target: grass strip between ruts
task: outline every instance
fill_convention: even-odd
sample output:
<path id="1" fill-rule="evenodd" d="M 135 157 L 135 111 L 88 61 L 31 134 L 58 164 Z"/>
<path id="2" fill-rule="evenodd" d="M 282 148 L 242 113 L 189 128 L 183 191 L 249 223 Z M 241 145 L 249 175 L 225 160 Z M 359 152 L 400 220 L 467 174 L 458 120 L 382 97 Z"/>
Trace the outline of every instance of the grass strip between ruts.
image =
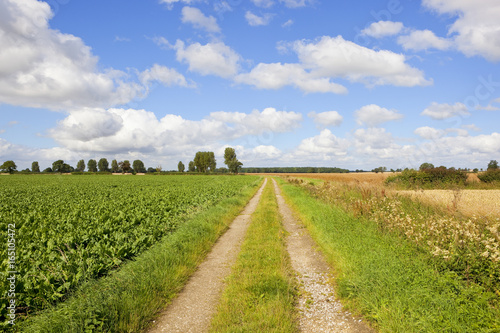
<path id="1" fill-rule="evenodd" d="M 291 266 L 285 242 L 285 234 L 278 211 L 277 203 L 271 181 L 269 181 L 264 191 L 259 204 L 254 214 L 236 263 L 233 267 L 216 314 L 212 321 L 211 332 L 298 332 L 295 309 L 295 285 Z"/>
<path id="2" fill-rule="evenodd" d="M 381 332 L 500 332 L 500 311 L 489 303 L 492 298 L 490 294 L 477 285 L 467 285 L 452 271 L 438 272 L 430 256 L 418 250 L 414 245 L 393 234 L 379 232 L 375 223 L 354 217 L 341 209 L 313 198 L 305 189 L 280 181 L 283 193 L 288 203 L 299 213 L 301 218 L 335 270 L 337 292 L 349 309 L 362 314 Z"/>
<path id="3" fill-rule="evenodd" d="M 215 206 L 197 215 L 179 227 L 175 233 L 166 237 L 156 245 L 108 276 L 85 284 L 67 301 L 43 312 L 20 325 L 19 330 L 23 332 L 139 332 L 149 325 L 158 311 L 164 308 L 182 288 L 187 280 L 212 247 L 215 242 L 258 190 L 261 180 L 257 180 L 253 185 L 246 188 L 238 195 L 224 200 Z"/>

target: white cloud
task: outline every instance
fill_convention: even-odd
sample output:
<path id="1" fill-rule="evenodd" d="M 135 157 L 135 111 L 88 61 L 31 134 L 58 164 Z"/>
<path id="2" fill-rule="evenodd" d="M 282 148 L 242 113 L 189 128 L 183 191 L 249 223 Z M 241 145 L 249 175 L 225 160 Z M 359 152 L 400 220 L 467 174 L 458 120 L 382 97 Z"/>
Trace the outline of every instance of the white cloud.
<path id="1" fill-rule="evenodd" d="M 268 8 L 274 5 L 274 1 L 272 0 L 251 0 L 256 6 L 264 8 Z"/>
<path id="2" fill-rule="evenodd" d="M 286 28 L 292 26 L 294 23 L 295 22 L 291 19 L 288 20 L 284 23 L 282 25 L 283 28 Z"/>
<path id="3" fill-rule="evenodd" d="M 212 33 L 216 33 L 220 32 L 220 27 L 218 26 L 216 18 L 212 16 L 206 16 L 197 8 L 186 6 L 182 10 L 182 14 L 181 21 L 184 23 L 188 23 L 192 24 L 195 28 L 205 30 Z"/>
<path id="4" fill-rule="evenodd" d="M 434 139 L 440 138 L 446 135 L 446 131 L 440 129 L 436 129 L 428 126 L 418 128 L 413 132 L 422 138 L 431 140 Z"/>
<path id="5" fill-rule="evenodd" d="M 325 36 L 315 42 L 297 41 L 293 44 L 293 48 L 297 53 L 303 67 L 310 70 L 313 75 L 325 77 L 342 77 L 354 82 L 361 82 L 370 86 L 383 85 L 405 86 L 409 87 L 416 86 L 423 86 L 431 84 L 433 82 L 424 78 L 423 72 L 418 69 L 412 67 L 406 63 L 406 59 L 404 55 L 385 50 L 376 51 L 345 40 L 341 36 L 333 37 Z"/>
<path id="6" fill-rule="evenodd" d="M 53 15 L 47 3 L 34 0 L 17 1 L 3 0 L 0 4 L 0 43 L 2 47 L 0 53 L 0 102 L 16 105 L 57 109 L 75 108 L 85 106 L 109 106 L 126 103 L 143 93 L 143 86 L 129 81 L 126 73 L 110 69 L 103 71 L 98 70 L 98 58 L 92 54 L 91 50 L 79 37 L 50 29 L 48 22 Z"/>
<path id="7" fill-rule="evenodd" d="M 343 120 L 343 117 L 336 111 L 328 111 L 326 112 L 319 113 L 313 112 L 309 112 L 308 116 L 313 119 L 317 126 L 322 127 L 336 126 L 340 126 Z"/>
<path id="8" fill-rule="evenodd" d="M 273 16 L 273 15 L 268 13 L 263 15 L 264 16 L 259 16 L 255 14 L 250 11 L 246 11 L 245 18 L 250 26 L 264 26 L 269 24 Z"/>
<path id="9" fill-rule="evenodd" d="M 290 64 L 272 63 L 270 64 L 260 63 L 249 73 L 238 74 L 235 78 L 235 82 L 252 85 L 259 89 L 280 89 L 289 85 L 296 87 L 307 93 L 319 92 L 324 93 L 329 92 L 339 94 L 347 93 L 347 89 L 341 85 L 330 81 L 330 79 L 325 77 L 316 77 L 305 71 L 300 64 Z"/>
<path id="10" fill-rule="evenodd" d="M 499 111 L 500 109 L 500 108 L 492 105 L 493 104 L 489 104 L 486 106 L 479 106 L 481 105 L 476 106 L 476 110 L 495 111 Z"/>
<path id="11" fill-rule="evenodd" d="M 403 115 L 399 113 L 395 110 L 390 110 L 386 109 L 374 104 L 370 104 L 372 105 L 367 105 L 355 111 L 355 115 L 357 123 L 361 125 L 365 124 L 371 127 L 376 126 L 382 123 L 390 121 L 402 119 Z"/>
<path id="12" fill-rule="evenodd" d="M 149 69 L 147 69 L 139 74 L 139 79 L 145 86 L 149 86 L 151 82 L 159 82 L 166 86 L 170 86 L 193 87 L 197 86 L 193 83 L 189 83 L 183 75 L 179 73 L 174 69 L 163 66 L 155 64 Z"/>
<path id="13" fill-rule="evenodd" d="M 159 0 L 160 3 L 166 4 L 167 8 L 170 10 L 172 9 L 175 3 L 181 3 L 189 5 L 194 3 L 202 1 L 203 0 Z"/>
<path id="14" fill-rule="evenodd" d="M 369 36 L 376 38 L 380 38 L 399 34 L 404 28 L 404 24 L 400 22 L 384 21 L 379 21 L 373 23 L 369 26 L 361 31 L 361 34 Z"/>
<path id="15" fill-rule="evenodd" d="M 295 150 L 296 151 L 292 154 L 300 158 L 311 157 L 317 160 L 331 160 L 337 157 L 346 157 L 349 147 L 349 141 L 346 139 L 336 137 L 330 130 L 324 128 L 319 135 L 309 138 L 304 139 Z"/>
<path id="16" fill-rule="evenodd" d="M 316 1 L 314 0 L 279 0 L 279 2 L 284 4 L 286 7 L 291 8 L 297 8 L 306 6 L 314 3 Z"/>
<path id="17" fill-rule="evenodd" d="M 189 70 L 204 75 L 215 75 L 224 78 L 230 78 L 236 75 L 239 69 L 239 63 L 242 57 L 228 46 L 221 42 L 208 43 L 204 45 L 197 43 L 193 43 L 186 47 L 184 42 L 178 40 L 173 47 L 176 51 L 177 60 L 181 62 L 186 62 L 189 66 Z"/>
<path id="18" fill-rule="evenodd" d="M 432 31 L 428 30 L 416 30 L 405 36 L 400 36 L 397 41 L 405 50 L 409 50 L 420 51 L 430 49 L 432 48 L 440 50 L 447 50 L 453 46 L 453 42 L 448 39 L 436 36 Z"/>
<path id="19" fill-rule="evenodd" d="M 467 56 L 472 56 L 479 55 L 490 61 L 500 61 L 500 19 L 500 3 L 496 0 L 479 0 L 475 1 L 459 0 L 423 0 L 423 5 L 442 14 L 448 14 L 457 17 L 456 21 L 449 27 L 448 33 L 454 40 L 456 47 Z"/>
<path id="20" fill-rule="evenodd" d="M 251 150 L 252 158 L 252 160 L 267 161 L 274 161 L 278 159 L 282 156 L 282 151 L 277 148 L 273 146 L 267 145 L 259 145 Z"/>
<path id="21" fill-rule="evenodd" d="M 466 116 L 470 115 L 466 106 L 462 103 L 458 103 L 458 102 L 453 105 L 447 104 L 446 103 L 440 104 L 433 102 L 429 107 L 424 110 L 421 114 L 422 115 L 428 116 L 436 120 L 441 120 L 451 118 L 457 116 Z"/>

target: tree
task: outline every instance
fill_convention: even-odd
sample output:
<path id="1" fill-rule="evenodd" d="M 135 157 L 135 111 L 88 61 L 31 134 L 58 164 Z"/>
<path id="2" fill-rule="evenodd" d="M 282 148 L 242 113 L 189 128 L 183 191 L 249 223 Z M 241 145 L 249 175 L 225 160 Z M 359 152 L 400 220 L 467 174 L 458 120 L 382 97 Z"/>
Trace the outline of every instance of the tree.
<path id="1" fill-rule="evenodd" d="M 118 163 L 119 167 L 122 171 L 122 173 L 127 173 L 131 168 L 130 162 L 127 160 L 126 160 Z"/>
<path id="2" fill-rule="evenodd" d="M 215 157 L 213 152 L 197 152 L 194 159 L 194 164 L 198 172 L 203 172 L 214 171 L 216 167 L 216 162 Z"/>
<path id="3" fill-rule="evenodd" d="M 5 161 L 0 167 L 0 171 L 1 170 L 4 172 L 8 172 L 6 173 L 12 174 L 17 168 L 17 167 L 14 161 L 10 160 L 9 161 Z"/>
<path id="4" fill-rule="evenodd" d="M 38 161 L 34 161 L 33 163 L 32 161 L 32 167 L 31 171 L 34 173 L 40 173 L 40 169 Z"/>
<path id="5" fill-rule="evenodd" d="M 43 173 L 51 173 L 52 172 L 52 168 L 49 167 L 45 169 L 44 168 Z"/>
<path id="6" fill-rule="evenodd" d="M 185 165 L 181 162 L 183 161 L 179 161 L 178 166 L 178 171 L 180 172 L 184 172 L 185 168 Z"/>
<path id="7" fill-rule="evenodd" d="M 194 172 L 196 171 L 196 167 L 194 161 L 190 161 L 188 165 L 188 171 L 190 172 Z"/>
<path id="8" fill-rule="evenodd" d="M 134 160 L 133 163 L 133 170 L 137 173 L 144 173 L 146 170 L 144 164 L 141 160 Z"/>
<path id="9" fill-rule="evenodd" d="M 235 152 L 235 148 L 227 147 L 225 150 L 224 156 L 225 162 L 223 162 L 227 165 L 230 172 L 237 174 L 239 170 L 243 164 L 239 161 L 238 160 Z"/>
<path id="10" fill-rule="evenodd" d="M 82 159 L 78 161 L 76 168 L 77 171 L 82 172 L 84 171 L 86 166 L 85 167 L 85 163 L 83 159 Z"/>
<path id="11" fill-rule="evenodd" d="M 499 166 L 497 161 L 495 160 L 491 160 L 488 164 L 487 170 L 494 170 L 499 169 Z"/>
<path id="12" fill-rule="evenodd" d="M 100 172 L 104 172 L 109 170 L 108 168 L 109 164 L 106 158 L 101 158 L 98 163 L 98 167 Z"/>
<path id="13" fill-rule="evenodd" d="M 422 163 L 419 168 L 420 171 L 428 170 L 430 169 L 434 169 L 434 165 L 430 163 L 429 163 L 425 162 L 427 163 Z"/>
<path id="14" fill-rule="evenodd" d="M 116 159 L 113 159 L 111 163 L 111 172 L 115 173 L 119 172 L 119 168 L 118 163 Z"/>
<path id="15" fill-rule="evenodd" d="M 97 172 L 97 163 L 94 159 L 90 159 L 87 164 L 88 172 Z"/>
<path id="16" fill-rule="evenodd" d="M 66 173 L 71 172 L 73 168 L 69 165 L 63 162 L 65 161 L 61 160 L 58 160 L 54 162 L 53 161 L 52 168 L 53 172 Z"/>

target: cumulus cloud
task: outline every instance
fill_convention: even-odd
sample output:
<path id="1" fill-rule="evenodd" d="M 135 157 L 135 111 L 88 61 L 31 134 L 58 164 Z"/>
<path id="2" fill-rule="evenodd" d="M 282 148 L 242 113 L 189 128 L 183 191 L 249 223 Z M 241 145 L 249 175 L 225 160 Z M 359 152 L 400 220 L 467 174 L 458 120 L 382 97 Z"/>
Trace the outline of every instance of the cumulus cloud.
<path id="1" fill-rule="evenodd" d="M 371 127 L 376 126 L 385 122 L 402 119 L 403 115 L 399 113 L 395 110 L 390 110 L 386 109 L 374 104 L 370 104 L 372 105 L 367 105 L 355 111 L 355 115 L 357 123 L 361 125 L 365 124 L 366 125 Z"/>
<path id="2" fill-rule="evenodd" d="M 500 22 L 498 19 L 500 16 L 500 3 L 496 0 L 463 1 L 449 0 L 423 0 L 423 5 L 442 14 L 446 14 L 458 17 L 456 20 L 449 28 L 448 33 L 453 39 L 456 47 L 468 57 L 478 55 L 483 57 L 490 61 L 500 61 Z"/>
<path id="3" fill-rule="evenodd" d="M 397 41 L 405 50 L 409 50 L 420 51 L 429 49 L 446 50 L 453 46 L 453 42 L 447 38 L 437 37 L 432 31 L 428 30 L 417 30 L 412 32 L 408 35 L 400 36 Z"/>
<path id="4" fill-rule="evenodd" d="M 279 149 L 273 146 L 267 145 L 259 145 L 251 150 L 252 157 L 254 160 L 265 161 L 274 161 L 278 159 L 282 156 L 282 151 Z"/>
<path id="5" fill-rule="evenodd" d="M 343 138 L 339 138 L 333 134 L 330 130 L 324 128 L 319 135 L 309 138 L 304 139 L 295 150 L 294 155 L 301 158 L 314 156 L 314 159 L 319 160 L 331 160 L 337 157 L 346 157 L 349 147 L 349 141 Z"/>
<path id="6" fill-rule="evenodd" d="M 274 1 L 272 0 L 251 0 L 256 6 L 264 8 L 268 8 L 274 5 Z"/>
<path id="7" fill-rule="evenodd" d="M 332 126 L 340 126 L 343 120 L 343 117 L 336 111 L 330 111 L 319 113 L 317 113 L 313 111 L 308 114 L 309 117 L 313 119 L 317 126 L 321 128 Z"/>
<path id="8" fill-rule="evenodd" d="M 420 70 L 412 67 L 406 63 L 406 59 L 404 55 L 385 50 L 376 51 L 345 40 L 341 36 L 333 37 L 325 36 L 315 42 L 297 41 L 291 45 L 299 58 L 303 67 L 310 70 L 312 75 L 327 77 L 338 77 L 345 78 L 354 82 L 360 82 L 370 86 L 383 85 L 405 86 L 409 87 L 416 86 L 423 86 L 432 84 L 432 81 L 425 79 L 423 72 Z"/>
<path id="9" fill-rule="evenodd" d="M 436 139 L 440 138 L 446 135 L 446 131 L 440 129 L 436 129 L 428 126 L 423 126 L 425 127 L 420 127 L 415 130 L 414 133 L 424 139 L 430 139 L 428 140 Z"/>
<path id="10" fill-rule="evenodd" d="M 221 42 L 208 43 L 204 45 L 198 43 L 194 43 L 187 46 L 183 41 L 177 40 L 176 44 L 172 46 L 176 51 L 176 56 L 178 61 L 187 63 L 190 71 L 196 72 L 202 75 L 215 75 L 224 78 L 230 78 L 236 75 L 239 70 L 239 63 L 241 60 L 241 56 L 228 46 Z"/>
<path id="11" fill-rule="evenodd" d="M 263 15 L 264 16 L 259 16 L 255 14 L 250 11 L 246 11 L 245 18 L 250 26 L 264 26 L 269 24 L 273 16 L 273 15 L 268 13 Z"/>
<path id="12" fill-rule="evenodd" d="M 361 31 L 362 35 L 370 36 L 376 38 L 380 38 L 388 36 L 396 35 L 403 31 L 404 27 L 403 23 L 399 22 L 385 21 L 379 21 L 373 23 L 369 26 Z"/>
<path id="13" fill-rule="evenodd" d="M 233 140 L 248 135 L 259 135 L 265 132 L 281 133 L 290 131 L 300 126 L 302 115 L 294 112 L 280 111 L 273 108 L 267 108 L 262 111 L 254 110 L 250 114 L 235 112 L 213 112 L 207 117 L 198 121 L 187 120 L 177 115 L 168 114 L 159 120 L 154 113 L 145 110 L 125 109 L 86 109 L 73 112 L 60 122 L 57 127 L 50 130 L 49 135 L 66 148 L 77 151 L 95 151 L 116 153 L 125 152 L 139 152 L 144 153 L 161 152 L 167 149 L 175 151 L 182 151 L 182 147 L 193 145 L 200 146 L 214 144 L 223 140 Z"/>
<path id="14" fill-rule="evenodd" d="M 174 69 L 169 68 L 158 64 L 154 64 L 150 69 L 147 69 L 139 74 L 139 78 L 143 85 L 148 86 L 153 82 L 159 82 L 166 86 L 196 87 L 196 86 L 193 82 L 188 82 L 185 77 Z"/>
<path id="15" fill-rule="evenodd" d="M 130 81 L 126 73 L 110 69 L 103 71 L 98 70 L 98 58 L 92 54 L 91 49 L 78 37 L 51 29 L 48 23 L 53 14 L 48 3 L 34 0 L 19 1 L 3 0 L 0 3 L 0 43 L 2 47 L 0 53 L 0 102 L 31 107 L 42 107 L 60 110 L 66 108 L 108 106 L 126 103 L 143 93 L 143 86 Z"/>
<path id="16" fill-rule="evenodd" d="M 428 116 L 436 120 L 441 120 L 451 118 L 457 116 L 466 116 L 470 115 L 466 106 L 462 103 L 456 103 L 452 105 L 445 103 L 441 104 L 434 102 L 421 113 L 421 115 Z"/>
<path id="17" fill-rule="evenodd" d="M 347 89 L 343 86 L 337 83 L 332 82 L 328 77 L 318 77 L 306 72 L 300 64 L 290 64 L 272 63 L 270 64 L 260 63 L 250 71 L 252 72 L 240 74 L 235 77 L 235 82 L 252 85 L 259 89 L 280 89 L 286 86 L 291 85 L 307 93 L 319 92 L 324 93 L 331 92 L 329 93 L 343 94 L 347 93 Z"/>
<path id="18" fill-rule="evenodd" d="M 291 19 L 288 20 L 280 26 L 284 27 L 282 28 L 287 28 L 293 25 L 294 23 L 295 22 Z"/>
<path id="19" fill-rule="evenodd" d="M 202 13 L 200 9 L 192 7 L 186 6 L 182 8 L 182 14 L 181 21 L 184 23 L 188 23 L 192 24 L 195 28 L 205 30 L 211 33 L 216 33 L 220 32 L 220 28 L 215 17 L 211 16 L 206 16 Z"/>
<path id="20" fill-rule="evenodd" d="M 160 3 L 162 3 L 166 5 L 169 10 L 171 10 L 176 3 L 180 3 L 189 5 L 194 3 L 202 1 L 203 0 L 160 0 Z"/>

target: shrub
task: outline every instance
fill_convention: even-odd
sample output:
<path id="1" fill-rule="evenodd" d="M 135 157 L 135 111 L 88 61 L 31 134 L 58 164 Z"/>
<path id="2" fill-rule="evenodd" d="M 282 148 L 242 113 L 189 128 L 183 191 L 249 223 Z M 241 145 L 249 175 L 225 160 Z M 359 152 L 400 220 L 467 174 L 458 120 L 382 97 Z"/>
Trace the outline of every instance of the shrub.
<path id="1" fill-rule="evenodd" d="M 400 175 L 388 177 L 385 184 L 390 184 L 392 183 L 402 185 L 408 187 L 420 186 L 427 187 L 425 186 L 458 185 L 465 185 L 467 178 L 467 172 L 457 170 L 453 168 L 447 168 L 442 166 L 435 168 L 429 168 L 419 171 L 412 169 L 405 169 Z"/>
<path id="2" fill-rule="evenodd" d="M 489 183 L 496 181 L 500 181 L 500 169 L 491 169 L 482 174 L 478 174 L 478 177 L 482 182 Z"/>

